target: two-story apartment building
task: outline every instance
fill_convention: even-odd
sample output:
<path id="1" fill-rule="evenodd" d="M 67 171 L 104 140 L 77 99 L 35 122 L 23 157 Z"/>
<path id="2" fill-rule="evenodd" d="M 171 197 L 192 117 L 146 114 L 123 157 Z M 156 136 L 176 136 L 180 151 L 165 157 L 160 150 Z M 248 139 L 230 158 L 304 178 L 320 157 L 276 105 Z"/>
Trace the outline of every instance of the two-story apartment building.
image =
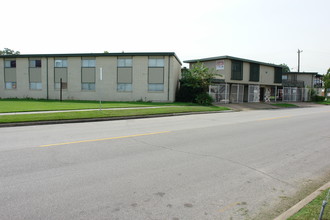
<path id="1" fill-rule="evenodd" d="M 111 53 L 57 54 L 10 55 L 0 55 L 0 98 L 24 98 L 47 99 L 59 99 L 61 92 L 63 99 L 78 100 L 85 100 L 132 101 L 140 100 L 147 101 L 170 102 L 174 101 L 182 64 L 174 52 L 161 52 L 159 53 Z"/>
<path id="2" fill-rule="evenodd" d="M 234 103 L 241 102 L 254 102 L 275 100 L 278 95 L 278 89 L 282 84 L 282 67 L 279 65 L 272 64 L 251 60 L 229 56 L 220 56 L 218 57 L 214 57 L 184 61 L 184 63 L 189 63 L 190 68 L 198 62 L 200 62 L 210 69 L 214 69 L 220 76 L 215 80 L 214 85 L 210 87 L 210 94 L 212 95 L 216 102 L 226 103 L 230 102 Z"/>

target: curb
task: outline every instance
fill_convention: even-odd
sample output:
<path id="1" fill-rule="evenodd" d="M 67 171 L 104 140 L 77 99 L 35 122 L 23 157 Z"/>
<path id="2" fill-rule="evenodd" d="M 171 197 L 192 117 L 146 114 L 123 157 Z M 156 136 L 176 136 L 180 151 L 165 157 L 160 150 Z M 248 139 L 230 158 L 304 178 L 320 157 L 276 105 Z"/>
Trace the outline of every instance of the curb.
<path id="1" fill-rule="evenodd" d="M 14 127 L 23 126 L 44 125 L 59 124 L 74 123 L 95 122 L 107 121 L 124 120 L 136 119 L 151 118 L 164 117 L 177 116 L 181 116 L 199 114 L 207 114 L 220 113 L 237 112 L 234 110 L 225 110 L 221 111 L 216 111 L 196 112 L 176 113 L 161 114 L 149 115 L 126 116 L 120 117 L 100 118 L 75 119 L 62 120 L 44 121 L 21 122 L 13 123 L 4 123 L 0 124 L 0 128 L 3 127 Z"/>
<path id="2" fill-rule="evenodd" d="M 325 190 L 330 187 L 330 182 L 329 182 L 325 184 L 302 200 L 283 213 L 279 216 L 274 219 L 275 220 L 285 220 L 287 219 L 298 212 L 301 209 L 313 200 Z"/>

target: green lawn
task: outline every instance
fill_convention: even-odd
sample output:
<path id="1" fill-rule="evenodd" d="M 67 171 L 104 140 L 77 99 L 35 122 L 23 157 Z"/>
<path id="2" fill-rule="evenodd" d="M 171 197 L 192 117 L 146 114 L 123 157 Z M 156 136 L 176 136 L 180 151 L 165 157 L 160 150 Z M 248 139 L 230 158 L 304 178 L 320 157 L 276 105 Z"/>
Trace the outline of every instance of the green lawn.
<path id="1" fill-rule="evenodd" d="M 329 97 L 327 101 L 317 102 L 315 103 L 319 104 L 330 105 L 330 100 Z"/>
<path id="2" fill-rule="evenodd" d="M 61 102 L 57 100 L 35 100 L 13 99 L 0 99 L 0 113 L 17 112 L 40 111 L 63 110 L 91 109 L 98 109 L 100 106 L 98 101 L 63 101 Z M 140 107 L 163 106 L 196 106 L 196 104 L 190 103 L 165 103 L 143 102 L 102 102 L 102 108 L 119 108 Z"/>
<path id="3" fill-rule="evenodd" d="M 311 202 L 303 208 L 297 213 L 288 219 L 289 220 L 307 220 L 318 219 L 321 209 L 323 200 L 325 199 L 328 192 L 328 191 L 330 188 L 324 191 L 317 197 Z M 330 202 L 329 200 L 328 203 L 325 208 L 322 220 L 330 220 L 330 206 L 329 202 Z"/>
<path id="4" fill-rule="evenodd" d="M 285 108 L 298 107 L 297 105 L 285 103 L 279 103 L 275 104 L 271 104 L 274 106 L 282 107 Z"/>
<path id="5" fill-rule="evenodd" d="M 179 106 L 175 107 L 165 107 L 149 109 L 137 109 L 115 110 L 102 110 L 73 112 L 55 113 L 28 114 L 16 115 L 0 115 L 0 123 L 26 122 L 37 121 L 62 120 L 76 119 L 99 118 L 104 118 L 117 117 L 130 116 L 151 115 L 171 113 L 199 112 L 208 111 L 217 111 L 230 110 L 226 107 L 206 106 Z"/>

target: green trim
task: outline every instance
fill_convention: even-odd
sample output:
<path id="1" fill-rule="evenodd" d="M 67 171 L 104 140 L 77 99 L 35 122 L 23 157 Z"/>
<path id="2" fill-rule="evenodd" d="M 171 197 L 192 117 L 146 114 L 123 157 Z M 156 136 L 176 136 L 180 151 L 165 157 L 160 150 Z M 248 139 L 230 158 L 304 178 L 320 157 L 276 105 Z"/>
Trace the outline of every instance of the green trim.
<path id="1" fill-rule="evenodd" d="M 295 74 L 310 75 L 319 75 L 318 72 L 286 72 L 282 74 L 284 75 Z"/>
<path id="2" fill-rule="evenodd" d="M 283 66 L 279 65 L 268 63 L 252 60 L 241 58 L 230 56 L 225 55 L 227 56 L 222 56 L 206 58 L 190 60 L 182 61 L 185 63 L 195 63 L 200 62 L 211 61 L 223 59 L 227 59 L 232 60 L 245 62 L 250 63 L 260 64 L 260 65 L 276 67 L 281 67 Z"/>
<path id="3" fill-rule="evenodd" d="M 122 53 L 79 53 L 59 54 L 29 54 L 9 55 L 0 55 L 0 58 L 18 58 L 43 57 L 106 57 L 119 56 L 117 57 L 124 56 L 174 56 L 180 64 L 181 65 L 183 64 L 182 63 L 174 52 L 127 52 L 129 53 L 124 52 Z"/>

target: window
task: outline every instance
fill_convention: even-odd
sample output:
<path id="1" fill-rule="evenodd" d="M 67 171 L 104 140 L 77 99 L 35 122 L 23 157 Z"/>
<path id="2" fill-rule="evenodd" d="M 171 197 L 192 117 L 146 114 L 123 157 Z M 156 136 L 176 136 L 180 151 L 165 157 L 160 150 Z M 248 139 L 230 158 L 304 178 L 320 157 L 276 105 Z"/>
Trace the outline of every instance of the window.
<path id="1" fill-rule="evenodd" d="M 288 78 L 288 76 L 286 75 L 282 75 L 282 80 L 287 80 Z"/>
<path id="2" fill-rule="evenodd" d="M 160 67 L 149 67 L 148 78 L 148 91 L 163 91 L 164 89 L 164 68 Z"/>
<path id="3" fill-rule="evenodd" d="M 148 66 L 151 67 L 164 67 L 164 58 L 149 58 Z"/>
<path id="4" fill-rule="evenodd" d="M 95 83 L 82 83 L 82 90 L 95 90 Z"/>
<path id="5" fill-rule="evenodd" d="M 67 60 L 63 59 L 56 59 L 55 62 L 55 67 L 61 67 L 59 68 L 63 67 L 67 67 Z"/>
<path id="6" fill-rule="evenodd" d="M 60 82 L 56 82 L 54 85 L 54 88 L 58 90 L 61 88 L 60 85 L 61 87 L 61 83 Z M 62 90 L 63 89 L 67 89 L 67 83 L 66 82 L 62 82 Z"/>
<path id="7" fill-rule="evenodd" d="M 30 68 L 40 68 L 41 66 L 41 60 L 30 60 L 29 63 Z"/>
<path id="8" fill-rule="evenodd" d="M 118 58 L 117 62 L 117 66 L 120 67 L 132 67 L 132 58 Z"/>
<path id="9" fill-rule="evenodd" d="M 130 83 L 118 83 L 117 86 L 117 91 L 122 92 L 131 92 L 132 90 L 132 84 Z"/>
<path id="10" fill-rule="evenodd" d="M 95 60 L 83 60 L 83 67 L 81 71 L 81 89 L 84 90 L 95 90 L 95 80 L 96 76 L 95 71 Z"/>
<path id="11" fill-rule="evenodd" d="M 5 88 L 8 89 L 16 89 L 16 82 L 5 82 Z"/>
<path id="12" fill-rule="evenodd" d="M 67 68 L 55 68 L 54 73 L 54 79 L 55 85 L 54 83 L 55 89 L 60 89 L 60 82 L 62 82 L 62 89 L 67 89 L 68 85 L 67 82 L 68 84 L 68 77 Z"/>
<path id="13" fill-rule="evenodd" d="M 162 83 L 149 83 L 148 86 L 148 91 L 164 91 L 164 84 Z"/>
<path id="14" fill-rule="evenodd" d="M 5 68 L 16 68 L 16 60 L 5 60 Z"/>
<path id="15" fill-rule="evenodd" d="M 120 92 L 132 92 L 132 58 L 130 57 L 121 57 L 117 59 L 117 64 L 118 68 L 117 69 L 117 91 Z"/>
<path id="16" fill-rule="evenodd" d="M 282 68 L 280 67 L 275 67 L 274 82 L 275 83 L 282 83 Z"/>
<path id="17" fill-rule="evenodd" d="M 30 86 L 29 84 L 31 90 L 42 90 L 42 83 L 40 82 L 30 82 Z"/>
<path id="18" fill-rule="evenodd" d="M 250 63 L 250 81 L 258 82 L 260 77 L 260 66 L 257 64 Z"/>
<path id="19" fill-rule="evenodd" d="M 96 65 L 96 60 L 94 59 L 85 59 L 83 60 L 82 61 L 82 67 L 95 67 Z"/>
<path id="20" fill-rule="evenodd" d="M 243 80 L 243 62 L 239 61 L 234 61 L 233 59 L 232 64 L 232 66 L 231 71 L 232 69 L 231 76 L 231 80 Z"/>

